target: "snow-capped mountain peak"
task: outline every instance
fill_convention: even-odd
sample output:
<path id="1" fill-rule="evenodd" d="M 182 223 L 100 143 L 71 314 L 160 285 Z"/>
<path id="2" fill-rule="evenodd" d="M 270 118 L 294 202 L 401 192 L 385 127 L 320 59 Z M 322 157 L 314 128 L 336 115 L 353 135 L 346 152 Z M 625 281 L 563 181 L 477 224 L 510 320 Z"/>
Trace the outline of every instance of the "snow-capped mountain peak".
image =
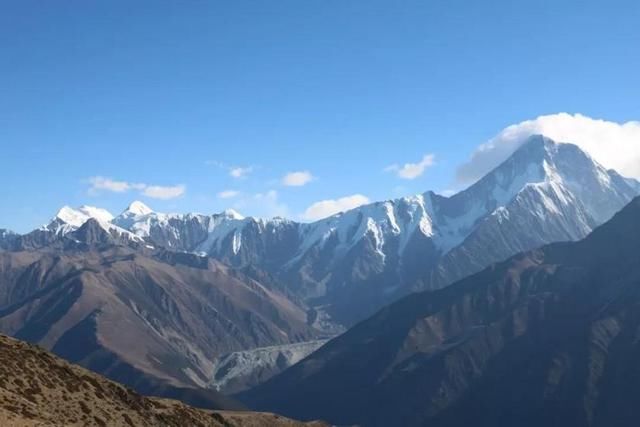
<path id="1" fill-rule="evenodd" d="M 66 205 L 58 211 L 52 221 L 58 220 L 64 223 L 72 226 L 77 227 L 81 226 L 86 220 L 88 216 L 78 210 L 72 208 Z"/>
<path id="2" fill-rule="evenodd" d="M 221 216 L 223 216 L 226 218 L 236 220 L 242 220 L 246 218 L 234 209 L 225 209 L 221 214 Z"/>
<path id="3" fill-rule="evenodd" d="M 154 211 L 141 201 L 133 201 L 122 214 L 128 214 L 134 216 L 141 216 L 148 215 L 154 213 Z"/>
<path id="4" fill-rule="evenodd" d="M 102 223 L 108 223 L 114 219 L 113 215 L 105 209 L 84 205 L 77 208 L 72 208 L 68 206 L 64 206 L 60 209 L 52 220 L 51 223 L 66 225 L 75 228 L 82 226 L 89 218 L 93 218 Z"/>
<path id="5" fill-rule="evenodd" d="M 93 218 L 101 222 L 109 222 L 113 220 L 114 216 L 108 211 L 104 209 L 91 206 L 83 205 L 78 208 L 78 210 L 91 218 Z"/>
<path id="6" fill-rule="evenodd" d="M 110 212 L 104 209 L 91 206 L 84 205 L 77 208 L 72 208 L 68 206 L 63 206 L 46 226 L 45 224 L 41 229 L 52 233 L 58 236 L 64 236 L 79 229 L 91 219 L 95 220 L 104 230 L 112 234 L 123 236 L 127 239 L 133 241 L 141 241 L 141 239 L 128 231 L 112 223 L 115 218 Z"/>
<path id="7" fill-rule="evenodd" d="M 141 201 L 134 201 L 118 216 L 111 220 L 111 223 L 117 226 L 127 230 L 140 237 L 147 237 L 148 235 L 149 224 L 153 221 L 157 220 L 158 214 Z"/>

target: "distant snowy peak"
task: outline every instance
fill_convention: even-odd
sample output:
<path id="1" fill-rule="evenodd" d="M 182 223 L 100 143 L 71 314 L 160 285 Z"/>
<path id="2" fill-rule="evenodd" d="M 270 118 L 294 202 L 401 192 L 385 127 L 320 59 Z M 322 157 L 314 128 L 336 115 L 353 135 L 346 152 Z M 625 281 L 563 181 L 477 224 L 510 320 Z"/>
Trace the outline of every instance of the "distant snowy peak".
<path id="1" fill-rule="evenodd" d="M 544 189 L 553 188 L 557 191 L 568 192 L 585 201 L 593 199 L 595 195 L 614 193 L 623 193 L 624 197 L 633 197 L 640 188 L 637 181 L 625 178 L 613 171 L 608 171 L 577 146 L 569 143 L 559 143 L 540 135 L 533 136 L 510 157 L 492 171 L 470 187 L 448 198 L 442 198 L 439 209 L 447 218 L 460 218 L 475 211 L 477 217 L 489 214 L 499 208 L 505 207 L 516 199 L 523 191 L 527 193 L 533 188 Z"/>
<path id="2" fill-rule="evenodd" d="M 233 209 L 227 209 L 218 215 L 229 219 L 236 220 L 241 220 L 245 219 L 245 217 L 235 210 Z"/>
<path id="3" fill-rule="evenodd" d="M 119 215 L 111 220 L 112 223 L 135 234 L 140 237 L 147 237 L 148 235 L 149 224 L 153 221 L 158 214 L 142 202 L 138 201 L 134 201 Z"/>
<path id="4" fill-rule="evenodd" d="M 429 193 L 382 202 L 378 202 L 362 206 L 301 227 L 302 231 L 302 242 L 298 256 L 302 256 L 308 250 L 314 247 L 323 247 L 326 243 L 331 242 L 336 245 L 336 252 L 345 252 L 355 246 L 364 238 L 369 239 L 376 254 L 382 259 L 386 258 L 385 247 L 391 240 L 396 241 L 397 250 L 402 253 L 411 238 L 416 232 L 429 237 L 433 236 L 431 199 Z"/>
<path id="5" fill-rule="evenodd" d="M 107 210 L 95 207 L 84 205 L 74 209 L 68 206 L 65 206 L 60 209 L 53 220 L 59 220 L 73 227 L 79 227 L 86 222 L 89 218 L 93 218 L 101 222 L 108 223 L 115 217 L 109 212 Z"/>
<path id="6" fill-rule="evenodd" d="M 447 216 L 457 216 L 472 210 L 469 205 L 474 204 L 474 209 L 485 210 L 491 210 L 507 204 L 512 200 L 528 185 L 545 182 L 551 179 L 551 175 L 555 174 L 553 170 L 558 144 L 544 136 L 533 136 L 500 165 L 466 189 L 446 199 L 452 201 L 445 206 Z M 476 204 L 483 204 L 482 209 Z"/>
<path id="7" fill-rule="evenodd" d="M 165 247 L 174 250 L 190 252 L 202 252 L 211 253 L 213 247 L 221 248 L 222 242 L 229 234 L 236 234 L 234 247 L 239 248 L 241 231 L 249 224 L 259 221 L 252 218 L 245 218 L 236 211 L 229 209 L 218 214 L 208 215 L 193 213 L 180 214 L 155 212 L 140 202 L 134 202 L 124 212 L 114 219 L 112 223 L 131 232 L 137 236 L 146 240 L 153 245 Z"/>
<path id="8" fill-rule="evenodd" d="M 47 225 L 43 226 L 42 229 L 50 231 L 57 235 L 64 235 L 79 228 L 91 218 L 95 219 L 106 226 L 114 219 L 113 215 L 105 209 L 84 205 L 77 208 L 72 208 L 68 206 L 63 206 Z"/>
<path id="9" fill-rule="evenodd" d="M 621 177 L 618 173 L 612 170 L 608 170 L 597 162 L 587 153 L 574 144 L 554 141 L 541 135 L 534 135 L 508 159 L 477 183 L 492 182 L 503 188 L 509 186 L 515 190 L 526 185 L 547 182 L 561 182 L 565 184 L 584 187 L 591 185 L 610 188 L 614 185 L 625 183 L 632 187 L 637 187 L 639 183 L 635 180 Z"/>
<path id="10" fill-rule="evenodd" d="M 385 246 L 393 240 L 394 246 L 400 255 L 404 252 L 408 244 L 418 236 L 430 239 L 438 250 L 445 252 L 459 244 L 469 235 L 480 219 L 511 202 L 529 185 L 545 182 L 551 179 L 551 174 L 557 175 L 554 158 L 559 145 L 546 137 L 534 137 L 499 167 L 467 189 L 450 197 L 443 197 L 429 191 L 419 195 L 365 205 L 303 226 L 303 241 L 299 255 L 318 244 L 322 247 L 327 242 L 333 242 L 338 250 L 343 252 L 354 246 L 363 238 L 369 238 L 380 257 L 385 258 Z"/>
<path id="11" fill-rule="evenodd" d="M 503 168 L 513 167 L 520 170 L 537 171 L 529 174 L 522 182 L 526 182 L 519 191 L 509 196 L 513 200 L 517 196 L 521 198 L 520 192 L 527 194 L 537 193 L 539 198 L 545 202 L 549 211 L 557 213 L 565 211 L 561 206 L 576 205 L 598 225 L 608 220 L 621 206 L 620 204 L 636 196 L 640 188 L 638 181 L 622 177 L 616 172 L 605 168 L 577 146 L 569 143 L 557 143 L 543 136 L 534 136 L 506 162 L 492 173 L 497 173 Z M 528 167 L 523 167 L 528 161 Z"/>
<path id="12" fill-rule="evenodd" d="M 505 215 L 512 204 L 535 203 L 537 209 L 550 214 L 566 212 L 563 206 L 578 203 L 585 216 L 591 218 L 594 224 L 599 224 L 610 218 L 613 213 L 640 191 L 640 182 L 622 177 L 614 171 L 609 171 L 574 144 L 558 143 L 544 136 L 538 135 L 532 137 L 503 163 L 470 187 L 450 197 L 443 197 L 430 192 L 410 197 L 370 204 L 303 226 L 302 244 L 298 253 L 298 259 L 311 247 L 323 247 L 330 242 L 335 246 L 335 252 L 345 253 L 364 238 L 369 239 L 375 252 L 383 261 L 391 248 L 401 256 L 407 248 L 409 243 L 417 238 L 430 240 L 438 252 L 445 253 L 459 245 L 487 218 L 494 215 Z"/>
<path id="13" fill-rule="evenodd" d="M 106 231 L 113 235 L 120 236 L 126 240 L 135 241 L 142 241 L 142 239 L 134 235 L 125 229 L 113 224 L 114 216 L 105 209 L 84 205 L 77 208 L 72 208 L 66 205 L 60 209 L 50 223 L 41 228 L 53 233 L 58 236 L 64 236 L 79 229 L 91 219 L 95 220 L 98 225 Z"/>
<path id="14" fill-rule="evenodd" d="M 148 215 L 154 213 L 154 211 L 142 202 L 138 201 L 133 201 L 121 215 L 136 216 L 141 216 Z"/>

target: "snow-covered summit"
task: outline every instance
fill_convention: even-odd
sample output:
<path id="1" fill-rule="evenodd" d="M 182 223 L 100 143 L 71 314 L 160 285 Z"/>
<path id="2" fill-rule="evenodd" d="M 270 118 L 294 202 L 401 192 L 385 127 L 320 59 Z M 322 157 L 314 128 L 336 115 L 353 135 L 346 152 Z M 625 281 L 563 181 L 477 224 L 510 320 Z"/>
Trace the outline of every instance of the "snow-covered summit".
<path id="1" fill-rule="evenodd" d="M 121 215 L 140 216 L 148 215 L 153 213 L 154 211 L 144 203 L 140 201 L 133 201 Z"/>
<path id="2" fill-rule="evenodd" d="M 111 213 L 104 209 L 91 206 L 84 205 L 77 208 L 72 208 L 68 206 L 63 206 L 51 220 L 48 224 L 44 225 L 42 228 L 53 232 L 57 235 L 63 235 L 75 230 L 80 227 L 91 218 L 93 218 L 103 225 L 110 224 L 114 217 Z"/>
<path id="3" fill-rule="evenodd" d="M 123 236 L 125 239 L 133 241 L 141 241 L 141 239 L 124 229 L 112 223 L 114 216 L 108 211 L 104 209 L 91 206 L 84 205 L 77 208 L 72 208 L 68 206 L 63 206 L 52 219 L 49 223 L 40 228 L 42 230 L 51 232 L 57 236 L 63 236 L 75 231 L 80 228 L 92 218 L 106 231 L 114 235 Z"/>
<path id="4" fill-rule="evenodd" d="M 101 222 L 110 222 L 114 217 L 111 213 L 104 209 L 91 206 L 84 205 L 74 209 L 68 206 L 64 206 L 58 211 L 53 220 L 57 219 L 67 224 L 75 227 L 79 227 L 86 222 L 89 218 L 93 218 Z"/>
<path id="5" fill-rule="evenodd" d="M 558 143 L 541 135 L 534 135 L 509 158 L 495 169 L 469 188 L 451 197 L 449 209 L 469 211 L 471 205 L 475 203 L 474 209 L 484 210 L 486 215 L 517 201 L 522 202 L 527 197 L 540 199 L 544 205 L 544 211 L 548 213 L 567 213 L 565 207 L 570 206 L 577 206 L 587 214 L 594 223 L 600 224 L 607 220 L 628 201 L 638 193 L 638 182 L 632 179 L 624 178 L 615 172 L 605 168 L 577 146 L 569 143 Z"/>
<path id="6" fill-rule="evenodd" d="M 235 210 L 233 209 L 225 209 L 220 215 L 230 219 L 239 220 L 243 220 L 245 217 Z"/>

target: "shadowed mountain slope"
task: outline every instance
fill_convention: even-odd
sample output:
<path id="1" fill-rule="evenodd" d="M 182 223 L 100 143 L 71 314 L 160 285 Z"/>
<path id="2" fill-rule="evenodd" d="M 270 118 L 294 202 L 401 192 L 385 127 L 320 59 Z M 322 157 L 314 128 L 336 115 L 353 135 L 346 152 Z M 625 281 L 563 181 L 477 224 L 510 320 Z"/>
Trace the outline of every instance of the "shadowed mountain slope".
<path id="1" fill-rule="evenodd" d="M 111 244 L 109 233 L 89 220 L 66 241 L 63 249 L 52 247 L 34 251 L 0 252 L 0 331 L 30 342 L 37 343 L 69 360 L 147 393 L 165 386 L 189 388 L 206 386 L 212 378 L 215 358 L 231 352 L 316 339 L 318 333 L 306 323 L 306 313 L 282 295 L 241 273 L 212 259 L 160 250 L 137 250 Z"/>
<path id="2" fill-rule="evenodd" d="M 411 295 L 387 307 L 326 345 L 306 359 L 243 396 L 248 404 L 304 419 L 318 417 L 340 424 L 358 423 L 367 426 L 486 426 L 507 425 L 532 426 L 633 426 L 640 420 L 640 399 L 636 392 L 640 387 L 640 268 L 640 202 L 638 198 L 580 242 L 554 244 L 516 256 L 439 291 Z"/>

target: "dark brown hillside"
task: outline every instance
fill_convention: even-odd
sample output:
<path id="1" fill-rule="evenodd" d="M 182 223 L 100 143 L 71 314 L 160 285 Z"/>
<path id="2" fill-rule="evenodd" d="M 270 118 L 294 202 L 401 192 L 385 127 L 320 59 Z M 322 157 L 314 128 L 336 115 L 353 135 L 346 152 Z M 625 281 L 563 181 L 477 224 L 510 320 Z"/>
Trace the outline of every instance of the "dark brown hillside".
<path id="1" fill-rule="evenodd" d="M 162 250 L 148 251 L 110 244 L 104 236 L 73 248 L 45 248 L 30 251 L 0 252 L 0 332 L 43 346 L 68 360 L 127 384 L 146 394 L 173 387 L 182 388 L 204 387 L 211 378 L 215 357 L 229 352 L 314 339 L 318 332 L 306 324 L 306 312 L 276 291 L 268 289 L 257 281 L 215 260 L 190 254 L 177 254 Z M 89 221 L 74 236 L 95 235 L 101 230 Z"/>
<path id="2" fill-rule="evenodd" d="M 134 426 L 201 427 L 255 427 L 259 426 L 286 427 L 302 426 L 302 423 L 271 414 L 244 412 L 210 411 L 195 409 L 173 400 L 144 397 L 122 386 L 77 366 L 70 364 L 35 346 L 4 336 L 0 334 L 0 425 L 17 427 L 30 426 L 115 426 L 130 427 Z M 323 423 L 311 423 L 320 427 Z"/>
<path id="3" fill-rule="evenodd" d="M 413 295 L 387 307 L 288 370 L 243 396 L 248 404 L 304 419 L 319 417 L 338 424 L 358 423 L 367 426 L 401 425 L 406 426 L 636 426 L 640 420 L 640 339 L 640 199 L 635 199 L 611 220 L 580 242 L 556 244 L 519 255 L 440 291 Z"/>

